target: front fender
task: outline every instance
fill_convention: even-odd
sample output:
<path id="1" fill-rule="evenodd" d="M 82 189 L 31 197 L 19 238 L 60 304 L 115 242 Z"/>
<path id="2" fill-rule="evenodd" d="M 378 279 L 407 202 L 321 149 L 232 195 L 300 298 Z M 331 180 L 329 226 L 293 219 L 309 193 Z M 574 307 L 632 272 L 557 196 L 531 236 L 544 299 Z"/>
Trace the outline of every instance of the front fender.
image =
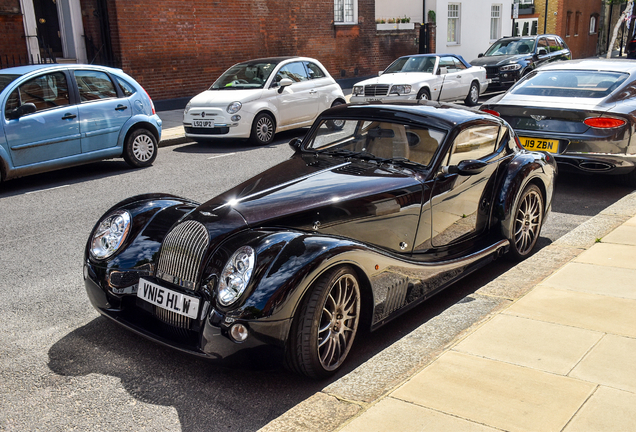
<path id="1" fill-rule="evenodd" d="M 557 170 L 554 157 L 546 153 L 521 151 L 515 155 L 502 174 L 501 183 L 498 194 L 496 198 L 493 216 L 499 221 L 502 235 L 508 239 L 512 238 L 514 209 L 520 195 L 529 183 L 535 183 L 541 190 L 545 199 L 544 206 L 544 219 L 549 215 Z"/>

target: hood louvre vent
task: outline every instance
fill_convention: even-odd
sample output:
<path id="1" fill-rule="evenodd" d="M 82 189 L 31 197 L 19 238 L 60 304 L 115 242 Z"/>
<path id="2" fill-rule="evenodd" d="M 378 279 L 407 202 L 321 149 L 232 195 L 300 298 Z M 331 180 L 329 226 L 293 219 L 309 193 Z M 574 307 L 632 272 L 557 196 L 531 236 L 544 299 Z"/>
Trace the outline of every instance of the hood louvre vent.
<path id="1" fill-rule="evenodd" d="M 367 168 L 357 167 L 353 165 L 347 165 L 334 170 L 337 172 L 339 172 L 347 174 L 358 175 L 362 175 L 366 172 Z"/>
<path id="2" fill-rule="evenodd" d="M 197 287 L 198 273 L 204 255 L 209 243 L 209 237 L 208 232 L 204 225 L 196 221 L 188 220 L 176 226 L 169 232 L 164 241 L 161 248 L 157 268 L 157 277 L 169 282 L 194 291 Z"/>

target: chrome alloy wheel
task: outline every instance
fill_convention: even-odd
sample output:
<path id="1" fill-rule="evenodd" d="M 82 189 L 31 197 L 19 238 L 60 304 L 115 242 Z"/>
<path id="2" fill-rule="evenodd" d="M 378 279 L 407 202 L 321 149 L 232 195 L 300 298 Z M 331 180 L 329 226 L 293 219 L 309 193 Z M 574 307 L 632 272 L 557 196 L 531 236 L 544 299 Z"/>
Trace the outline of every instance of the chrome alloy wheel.
<path id="1" fill-rule="evenodd" d="M 145 134 L 140 135 L 136 136 L 132 144 L 132 151 L 135 158 L 141 162 L 145 162 L 151 159 L 155 151 L 154 144 L 152 140 L 149 136 Z"/>
<path id="2" fill-rule="evenodd" d="M 479 93 L 478 89 L 476 85 L 472 85 L 470 89 L 470 96 L 469 96 L 471 100 L 476 105 L 479 99 Z"/>
<path id="3" fill-rule="evenodd" d="M 258 119 L 256 126 L 256 134 L 257 138 L 260 142 L 267 143 L 272 139 L 274 131 L 274 124 L 269 116 L 263 116 Z"/>
<path id="4" fill-rule="evenodd" d="M 514 240 L 517 251 L 522 255 L 528 254 L 534 246 L 538 237 L 542 222 L 543 208 L 542 199 L 540 194 L 536 188 L 528 190 L 528 193 L 523 196 L 522 201 L 519 205 L 515 216 L 514 233 Z"/>
<path id="5" fill-rule="evenodd" d="M 344 274 L 333 283 L 323 305 L 318 332 L 318 354 L 321 365 L 325 370 L 330 371 L 337 369 L 345 359 L 351 347 L 358 328 L 360 313 L 360 292 L 357 280 L 350 274 Z"/>

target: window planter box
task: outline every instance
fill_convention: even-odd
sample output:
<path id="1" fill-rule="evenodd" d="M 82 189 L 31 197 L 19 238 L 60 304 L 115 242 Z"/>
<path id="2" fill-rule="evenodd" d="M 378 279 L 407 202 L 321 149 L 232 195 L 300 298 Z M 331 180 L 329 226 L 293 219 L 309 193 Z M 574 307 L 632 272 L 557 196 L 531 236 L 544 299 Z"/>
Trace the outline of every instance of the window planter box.
<path id="1" fill-rule="evenodd" d="M 414 23 L 387 23 L 383 24 L 376 24 L 376 30 L 379 31 L 403 30 L 413 30 L 414 28 Z"/>

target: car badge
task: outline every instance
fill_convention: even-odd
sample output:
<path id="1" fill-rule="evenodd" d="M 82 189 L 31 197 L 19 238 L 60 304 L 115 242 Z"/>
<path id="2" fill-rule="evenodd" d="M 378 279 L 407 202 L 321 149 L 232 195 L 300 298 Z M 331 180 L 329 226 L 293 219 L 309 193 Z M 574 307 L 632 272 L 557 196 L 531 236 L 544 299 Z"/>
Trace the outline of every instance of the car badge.
<path id="1" fill-rule="evenodd" d="M 545 119 L 546 117 L 547 116 L 539 115 L 530 115 L 530 117 L 536 121 L 541 121 Z"/>
<path id="2" fill-rule="evenodd" d="M 205 115 L 205 112 L 202 112 L 201 115 L 203 117 L 205 117 L 206 113 Z"/>

